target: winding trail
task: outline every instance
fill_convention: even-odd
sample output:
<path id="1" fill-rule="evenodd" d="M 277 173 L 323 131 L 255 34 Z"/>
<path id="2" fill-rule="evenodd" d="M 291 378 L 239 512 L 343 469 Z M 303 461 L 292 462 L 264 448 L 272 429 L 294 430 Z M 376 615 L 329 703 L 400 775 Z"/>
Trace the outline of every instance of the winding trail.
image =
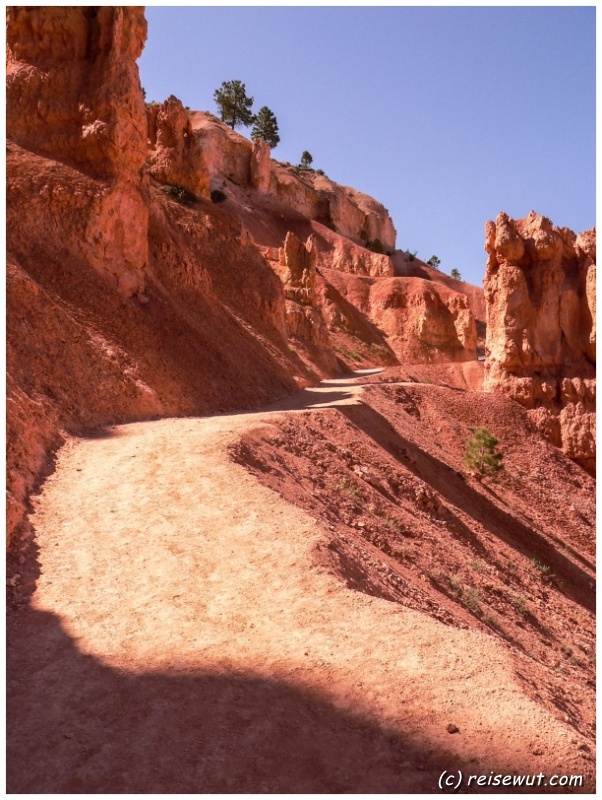
<path id="1" fill-rule="evenodd" d="M 312 518 L 260 484 L 227 454 L 242 433 L 274 423 L 284 413 L 359 401 L 362 388 L 348 379 L 309 390 L 267 412 L 166 420 L 113 427 L 92 438 L 72 440 L 59 452 L 57 470 L 46 482 L 32 514 L 41 573 L 29 607 L 15 613 L 8 628 L 9 792 L 436 792 L 440 770 L 547 772 L 546 765 L 569 762 L 571 732 L 523 694 L 514 677 L 509 654 L 490 636 L 449 627 L 404 607 L 349 590 L 320 564 L 315 553 L 328 545 L 328 534 Z M 461 730 L 451 735 L 445 728 L 450 722 Z"/>

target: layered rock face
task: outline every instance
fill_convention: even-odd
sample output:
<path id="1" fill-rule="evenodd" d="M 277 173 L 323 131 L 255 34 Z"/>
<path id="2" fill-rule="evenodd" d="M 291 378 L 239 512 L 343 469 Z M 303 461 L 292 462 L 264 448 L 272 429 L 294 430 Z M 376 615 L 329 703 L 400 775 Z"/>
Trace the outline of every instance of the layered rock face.
<path id="1" fill-rule="evenodd" d="M 487 271 L 484 284 L 487 307 L 487 326 L 485 387 L 487 391 L 501 391 L 525 406 L 540 429 L 568 455 L 590 470 L 595 466 L 595 229 L 577 236 L 570 230 L 553 226 L 551 221 L 532 212 L 522 220 L 513 220 L 503 212 L 486 226 Z"/>
<path id="2" fill-rule="evenodd" d="M 7 9 L 7 135 L 13 142 L 31 151 L 60 160 L 103 182 L 93 197 L 84 194 L 78 198 L 78 216 L 84 223 L 83 239 L 79 243 L 97 270 L 112 280 L 126 296 L 142 292 L 148 256 L 148 211 L 141 192 L 141 171 L 146 159 L 146 115 L 136 63 L 146 39 L 147 28 L 142 7 L 16 7 Z M 35 192 L 61 216 L 65 201 L 45 183 L 28 188 L 30 196 Z"/>
<path id="3" fill-rule="evenodd" d="M 181 101 L 171 95 L 163 104 L 152 104 L 147 107 L 148 125 L 148 136 L 150 152 L 148 158 L 148 173 L 160 183 L 184 188 L 198 198 L 210 198 L 210 179 L 202 148 L 198 139 L 193 133 L 189 116 Z"/>

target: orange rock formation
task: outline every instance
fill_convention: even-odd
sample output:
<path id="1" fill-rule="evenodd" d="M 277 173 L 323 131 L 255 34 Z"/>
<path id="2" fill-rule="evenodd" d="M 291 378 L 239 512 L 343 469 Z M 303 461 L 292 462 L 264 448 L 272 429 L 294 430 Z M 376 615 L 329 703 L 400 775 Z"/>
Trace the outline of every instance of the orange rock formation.
<path id="1" fill-rule="evenodd" d="M 531 410 L 531 416 L 539 428 L 571 457 L 590 469 L 594 468 L 595 452 L 595 229 L 578 236 L 566 228 L 557 228 L 546 218 L 532 212 L 522 220 L 514 220 L 502 213 L 486 226 L 487 270 L 485 280 L 485 296 L 487 304 L 487 350 L 485 388 L 489 391 L 501 391 Z"/>

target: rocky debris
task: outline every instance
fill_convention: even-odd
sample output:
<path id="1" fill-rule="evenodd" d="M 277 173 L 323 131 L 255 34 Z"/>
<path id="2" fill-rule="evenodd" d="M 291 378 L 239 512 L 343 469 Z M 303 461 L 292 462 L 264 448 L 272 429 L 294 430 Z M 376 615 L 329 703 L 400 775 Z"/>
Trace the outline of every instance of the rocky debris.
<path id="1" fill-rule="evenodd" d="M 7 9 L 7 136 L 22 147 L 76 166 L 103 183 L 78 212 L 86 220 L 84 241 L 80 243 L 94 267 L 109 279 L 127 296 L 142 292 L 148 257 L 148 209 L 142 194 L 141 171 L 146 159 L 146 116 L 136 60 L 142 51 L 147 29 L 143 8 L 135 7 L 15 7 Z M 54 194 L 49 199 L 57 216 L 62 213 L 65 199 Z"/>
<path id="2" fill-rule="evenodd" d="M 554 443 L 589 469 L 593 468 L 595 451 L 595 229 L 577 236 L 566 228 L 558 228 L 548 219 L 532 212 L 522 220 L 513 220 L 503 212 L 486 226 L 487 271 L 484 284 L 487 307 L 487 325 L 485 387 L 486 391 L 501 391 L 532 411 L 531 415 L 538 427 Z"/>
<path id="3" fill-rule="evenodd" d="M 159 105 L 150 104 L 147 108 L 149 143 L 150 150 L 148 158 L 149 162 L 148 173 L 160 183 L 184 188 L 198 198 L 210 198 L 210 185 L 209 174 L 200 142 L 193 132 L 189 116 L 181 101 L 171 95 L 166 101 Z"/>

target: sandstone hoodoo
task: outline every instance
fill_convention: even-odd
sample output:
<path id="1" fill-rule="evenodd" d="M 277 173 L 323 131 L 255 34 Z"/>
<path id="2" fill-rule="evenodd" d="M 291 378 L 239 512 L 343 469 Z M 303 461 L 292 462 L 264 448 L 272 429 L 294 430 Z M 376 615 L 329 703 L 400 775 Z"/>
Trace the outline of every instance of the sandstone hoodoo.
<path id="1" fill-rule="evenodd" d="M 522 220 L 514 220 L 502 213 L 486 227 L 487 270 L 484 283 L 487 306 L 487 355 L 485 367 L 485 387 L 487 391 L 502 391 L 525 406 L 539 429 L 568 455 L 592 471 L 595 466 L 595 229 L 577 236 L 566 228 L 557 228 L 546 218 L 532 212 Z"/>
<path id="2" fill-rule="evenodd" d="M 136 65 L 148 31 L 141 7 L 28 7 L 7 9 L 7 345 L 8 787 L 13 793 L 434 793 L 443 770 L 581 775 L 585 789 L 594 787 L 594 560 L 595 230 L 576 235 L 537 215 L 488 223 L 485 292 L 400 249 L 391 215 L 379 201 L 331 179 L 305 153 L 300 165 L 275 160 L 269 143 L 280 146 L 274 114 L 265 106 L 250 141 L 207 111 L 190 111 L 175 97 L 146 104 Z"/>

